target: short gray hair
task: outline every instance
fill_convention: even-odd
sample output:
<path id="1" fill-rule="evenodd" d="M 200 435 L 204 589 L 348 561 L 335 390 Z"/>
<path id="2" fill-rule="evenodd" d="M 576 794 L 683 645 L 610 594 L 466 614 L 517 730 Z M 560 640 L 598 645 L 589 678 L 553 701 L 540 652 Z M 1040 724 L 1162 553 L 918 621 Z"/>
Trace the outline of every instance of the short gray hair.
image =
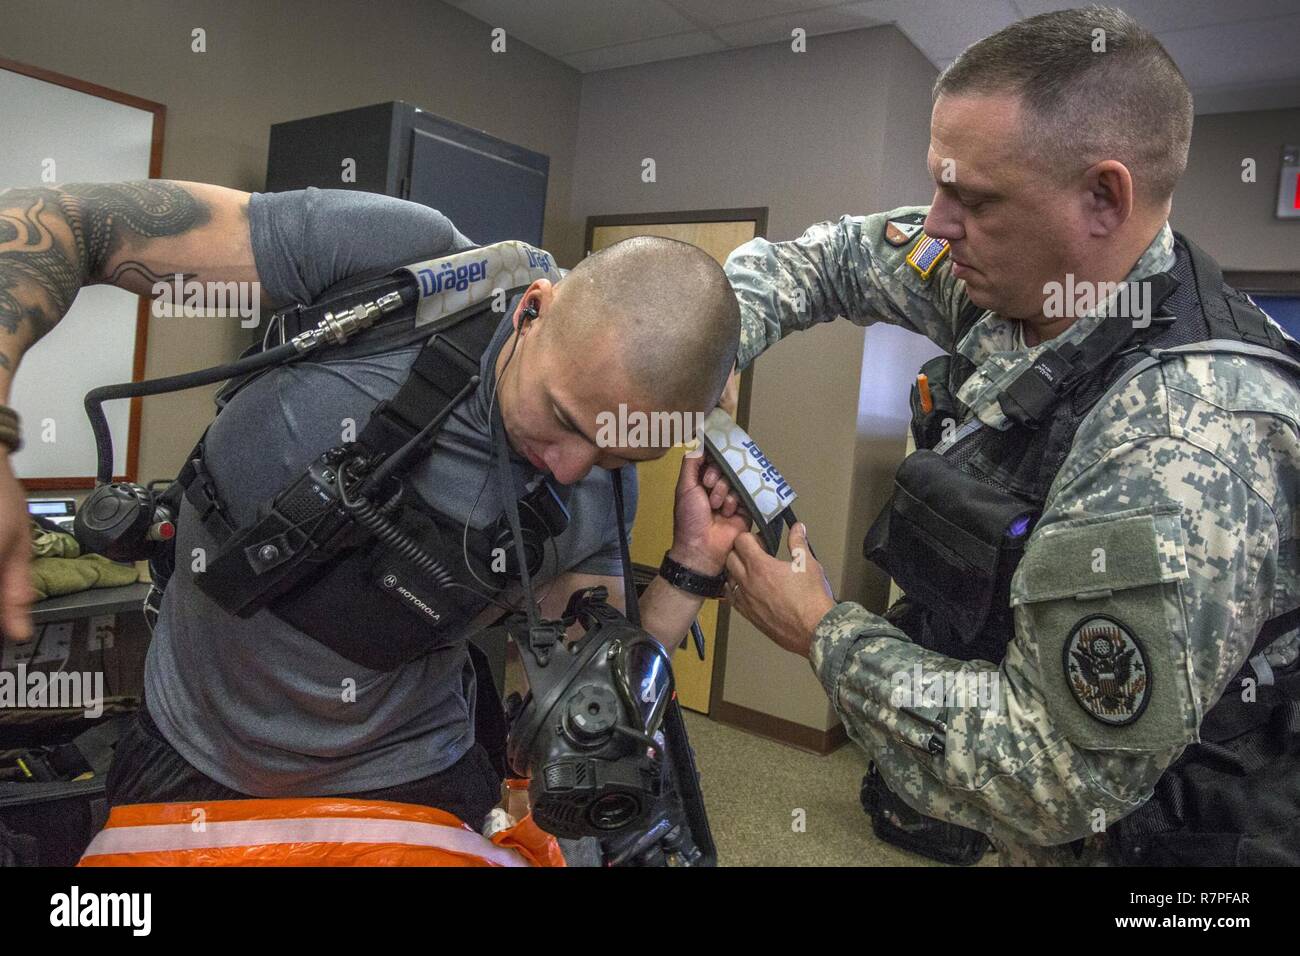
<path id="1" fill-rule="evenodd" d="M 932 94 L 935 101 L 942 95 L 1014 93 L 1026 109 L 1025 145 L 1033 157 L 1061 174 L 1106 159 L 1120 160 L 1132 173 L 1138 198 L 1159 204 L 1169 199 L 1186 166 L 1193 119 L 1192 97 L 1182 73 L 1154 35 L 1121 9 L 1096 6 L 1053 12 L 1026 18 L 967 47 L 938 77 Z M 1104 41 L 1104 51 L 1093 52 L 1099 38 Z"/>

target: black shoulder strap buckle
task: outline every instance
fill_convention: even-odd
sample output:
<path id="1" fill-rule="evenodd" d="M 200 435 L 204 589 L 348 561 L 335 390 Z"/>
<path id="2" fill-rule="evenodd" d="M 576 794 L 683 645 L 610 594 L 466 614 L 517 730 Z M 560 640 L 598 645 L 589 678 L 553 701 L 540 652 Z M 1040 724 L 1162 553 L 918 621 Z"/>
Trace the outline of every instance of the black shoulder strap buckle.
<path id="1" fill-rule="evenodd" d="M 215 485 L 203 462 L 204 442 L 201 438 L 173 485 L 180 487 L 185 498 L 195 508 L 198 518 L 205 528 L 220 545 L 235 532 L 234 525 L 221 502 Z M 174 496 L 175 503 L 179 507 L 179 496 Z M 171 495 L 171 488 L 166 494 Z"/>
<path id="2" fill-rule="evenodd" d="M 1236 673 L 1228 683 L 1224 693 L 1225 699 L 1242 686 L 1242 681 L 1253 676 L 1258 676 L 1252 662 L 1279 638 L 1300 626 L 1300 605 L 1272 618 L 1264 622 L 1250 650 Z"/>
<path id="3" fill-rule="evenodd" d="M 1049 345 L 1036 360 L 998 395 L 999 405 L 1008 418 L 1026 427 L 1035 428 L 1042 422 L 1051 409 L 1078 379 L 1078 371 L 1067 356 Z"/>

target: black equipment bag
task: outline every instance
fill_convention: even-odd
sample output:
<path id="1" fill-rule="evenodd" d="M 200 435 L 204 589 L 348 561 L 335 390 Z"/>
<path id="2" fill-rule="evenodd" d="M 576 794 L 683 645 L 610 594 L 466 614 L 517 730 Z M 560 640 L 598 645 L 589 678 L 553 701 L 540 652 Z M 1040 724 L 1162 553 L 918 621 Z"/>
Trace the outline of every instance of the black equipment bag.
<path id="1" fill-rule="evenodd" d="M 1256 700 L 1243 702 L 1239 683 L 1231 680 L 1221 701 L 1207 713 L 1201 728 L 1201 742 L 1186 749 L 1157 782 L 1153 795 L 1141 808 L 1116 823 L 1108 834 L 1113 864 L 1151 866 L 1300 866 L 1300 664 L 1299 660 L 1273 678 L 1274 684 L 1259 683 Z"/>
<path id="2" fill-rule="evenodd" d="M 105 787 L 114 748 L 129 724 L 139 704 L 138 698 L 105 698 L 103 715 L 91 724 L 80 709 L 21 710 L 12 712 L 0 724 L 0 865 L 74 866 L 107 819 L 109 809 Z"/>
<path id="3" fill-rule="evenodd" d="M 966 660 L 979 654 L 963 653 L 963 645 L 975 644 L 992 620 L 1010 617 L 1010 581 L 1037 513 L 1032 504 L 970 476 L 933 450 L 919 450 L 905 458 L 897 471 L 892 499 L 873 524 L 864 542 L 864 556 L 890 574 L 909 598 L 938 612 L 938 617 L 948 623 L 956 640 L 928 648 Z M 960 527 L 948 518 L 953 501 L 962 501 L 969 520 Z"/>
<path id="4" fill-rule="evenodd" d="M 890 844 L 946 864 L 967 866 L 979 862 L 991 843 L 983 833 L 922 815 L 910 807 L 888 788 L 873 761 L 862 782 L 860 797 L 863 809 L 872 820 L 873 831 L 878 838 Z"/>

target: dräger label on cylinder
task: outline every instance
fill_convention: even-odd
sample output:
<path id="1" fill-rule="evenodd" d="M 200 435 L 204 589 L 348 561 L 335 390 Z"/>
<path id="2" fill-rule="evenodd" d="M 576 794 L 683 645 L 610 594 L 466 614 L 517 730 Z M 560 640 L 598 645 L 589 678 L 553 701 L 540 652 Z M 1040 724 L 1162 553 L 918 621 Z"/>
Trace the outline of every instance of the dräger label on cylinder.
<path id="1" fill-rule="evenodd" d="M 758 466 L 764 479 L 773 486 L 776 493 L 783 502 L 788 504 L 787 499 L 793 498 L 793 491 L 775 467 L 768 460 L 752 439 L 742 443 Z"/>
<path id="2" fill-rule="evenodd" d="M 796 498 L 795 492 L 752 439 L 722 409 L 714 409 L 705 420 L 701 434 L 715 457 L 720 459 L 734 474 L 734 479 L 746 493 L 765 522 L 770 522 L 784 511 Z"/>

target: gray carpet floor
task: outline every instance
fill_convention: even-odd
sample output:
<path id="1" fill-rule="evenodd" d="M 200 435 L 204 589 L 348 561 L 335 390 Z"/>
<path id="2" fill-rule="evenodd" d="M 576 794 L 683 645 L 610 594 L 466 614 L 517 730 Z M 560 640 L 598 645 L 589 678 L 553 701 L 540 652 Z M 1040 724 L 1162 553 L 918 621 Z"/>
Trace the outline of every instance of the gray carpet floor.
<path id="1" fill-rule="evenodd" d="M 688 735 L 695 752 L 710 824 L 718 850 L 720 866 L 936 866 L 943 865 L 877 840 L 859 802 L 860 784 L 868 763 L 865 754 L 851 742 L 824 756 L 814 755 L 716 722 L 703 715 L 685 711 Z M 996 855 L 988 853 L 980 865 L 996 864 Z M 802 832 L 793 825 L 801 817 L 804 824 Z"/>

